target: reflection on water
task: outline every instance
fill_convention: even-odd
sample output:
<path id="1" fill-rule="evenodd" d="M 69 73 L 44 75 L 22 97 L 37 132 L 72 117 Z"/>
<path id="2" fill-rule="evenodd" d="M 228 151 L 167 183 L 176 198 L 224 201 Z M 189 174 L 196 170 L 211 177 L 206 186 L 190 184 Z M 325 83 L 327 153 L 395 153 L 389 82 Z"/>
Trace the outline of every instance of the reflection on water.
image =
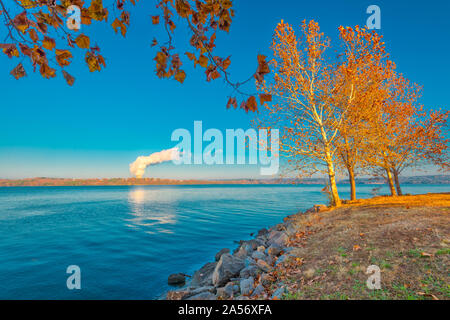
<path id="1" fill-rule="evenodd" d="M 145 198 L 146 190 L 142 189 L 131 189 L 129 193 L 129 200 L 130 204 L 133 203 L 137 205 L 140 205 L 144 203 L 145 202 Z M 149 193 L 148 191 L 147 193 Z"/>
<path id="2" fill-rule="evenodd" d="M 143 189 L 131 189 L 128 196 L 128 201 L 130 208 L 130 213 L 133 217 L 129 219 L 124 219 L 128 222 L 127 226 L 136 229 L 141 229 L 145 232 L 150 234 L 163 233 L 170 234 L 174 232 L 168 227 L 176 223 L 176 215 L 174 205 L 170 206 L 171 202 L 164 202 L 164 207 L 161 206 L 161 190 Z"/>

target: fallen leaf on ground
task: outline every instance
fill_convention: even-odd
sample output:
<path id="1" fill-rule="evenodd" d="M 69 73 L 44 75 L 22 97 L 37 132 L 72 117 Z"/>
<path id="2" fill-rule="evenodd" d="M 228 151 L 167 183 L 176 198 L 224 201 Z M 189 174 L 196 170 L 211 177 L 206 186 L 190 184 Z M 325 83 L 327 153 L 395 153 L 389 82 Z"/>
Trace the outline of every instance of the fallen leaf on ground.
<path id="1" fill-rule="evenodd" d="M 429 297 L 430 297 L 434 300 L 439 300 L 436 296 L 432 294 L 428 294 L 423 292 L 418 292 L 417 294 L 422 296 Z"/>

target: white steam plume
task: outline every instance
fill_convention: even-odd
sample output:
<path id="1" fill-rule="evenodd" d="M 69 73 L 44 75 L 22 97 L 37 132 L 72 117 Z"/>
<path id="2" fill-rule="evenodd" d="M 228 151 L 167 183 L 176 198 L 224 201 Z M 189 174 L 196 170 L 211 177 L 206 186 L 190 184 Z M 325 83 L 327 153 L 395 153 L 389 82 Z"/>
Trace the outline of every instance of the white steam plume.
<path id="1" fill-rule="evenodd" d="M 148 166 L 174 160 L 179 160 L 180 154 L 178 148 L 173 148 L 171 149 L 165 150 L 151 154 L 150 156 L 141 156 L 136 159 L 130 166 L 130 170 L 131 174 L 132 174 L 138 178 L 142 178 L 145 172 L 145 170 Z"/>

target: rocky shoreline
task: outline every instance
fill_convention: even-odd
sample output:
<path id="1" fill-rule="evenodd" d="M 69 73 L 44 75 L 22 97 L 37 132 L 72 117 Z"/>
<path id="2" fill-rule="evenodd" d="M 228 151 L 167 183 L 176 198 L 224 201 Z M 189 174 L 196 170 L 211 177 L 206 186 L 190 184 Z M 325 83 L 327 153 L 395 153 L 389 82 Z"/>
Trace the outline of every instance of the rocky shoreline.
<path id="1" fill-rule="evenodd" d="M 281 299 L 286 290 L 282 283 L 276 284 L 276 288 L 272 287 L 269 294 L 265 287 L 271 285 L 270 274 L 278 264 L 286 262 L 296 256 L 290 253 L 296 248 L 289 246 L 288 239 L 295 234 L 299 226 L 300 215 L 312 212 L 319 212 L 327 209 L 326 205 L 317 205 L 312 208 L 284 218 L 284 222 L 266 229 L 261 229 L 253 239 L 239 242 L 239 246 L 232 252 L 227 248 L 220 250 L 215 257 L 215 261 L 206 263 L 203 267 L 196 271 L 187 285 L 177 290 L 169 291 L 166 296 L 166 300 L 201 300 L 232 299 L 236 300 L 259 299 Z M 186 275 L 180 273 L 169 276 L 168 283 L 175 285 L 184 283 Z"/>

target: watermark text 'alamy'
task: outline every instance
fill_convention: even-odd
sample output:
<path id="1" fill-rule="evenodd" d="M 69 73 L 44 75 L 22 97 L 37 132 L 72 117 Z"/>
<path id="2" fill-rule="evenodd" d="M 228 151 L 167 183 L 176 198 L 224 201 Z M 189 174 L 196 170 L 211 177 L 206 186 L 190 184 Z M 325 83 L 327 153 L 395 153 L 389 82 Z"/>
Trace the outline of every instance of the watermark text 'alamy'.
<path id="1" fill-rule="evenodd" d="M 278 173 L 279 167 L 279 129 L 271 129 L 270 132 L 266 129 L 260 129 L 257 131 L 251 128 L 245 131 L 242 129 L 226 129 L 225 134 L 225 140 L 221 130 L 212 128 L 203 132 L 203 125 L 202 121 L 194 121 L 193 141 L 190 130 L 182 128 L 177 129 L 172 132 L 171 139 L 173 141 L 179 142 L 176 147 L 180 152 L 180 156 L 176 159 L 172 161 L 176 164 L 183 164 L 187 165 L 194 164 L 199 165 L 204 164 L 208 165 L 221 164 L 231 165 L 236 164 L 241 165 L 246 164 L 246 150 L 248 150 L 248 164 L 261 166 L 260 171 L 261 175 L 274 175 Z M 203 142 L 209 142 L 204 149 Z M 268 141 L 270 137 L 270 150 L 268 147 Z M 226 152 L 224 153 L 224 144 Z"/>

